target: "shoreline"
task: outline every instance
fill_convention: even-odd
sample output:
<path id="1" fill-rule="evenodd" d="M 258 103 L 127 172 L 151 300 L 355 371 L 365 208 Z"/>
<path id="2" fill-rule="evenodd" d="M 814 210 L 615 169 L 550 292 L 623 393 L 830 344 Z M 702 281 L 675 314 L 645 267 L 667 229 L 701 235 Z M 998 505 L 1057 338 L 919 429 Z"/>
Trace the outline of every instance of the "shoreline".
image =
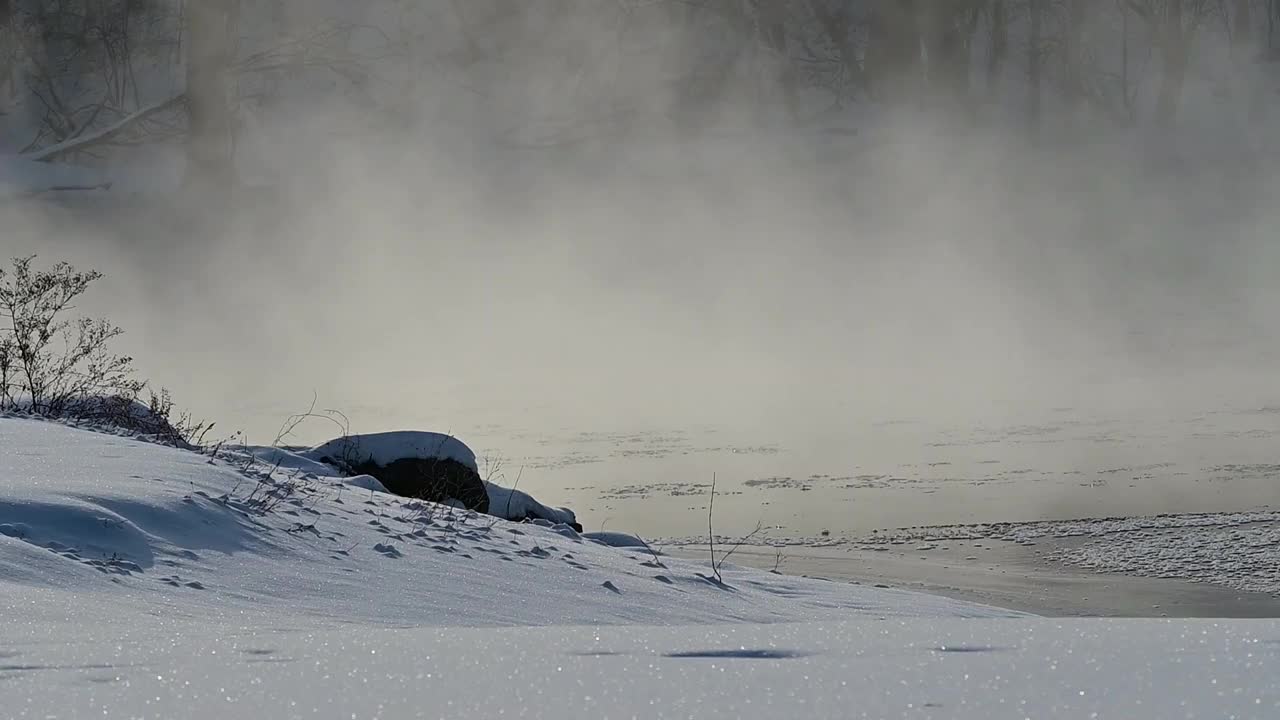
<path id="1" fill-rule="evenodd" d="M 873 550 L 853 545 L 768 547 L 743 545 L 733 553 L 730 563 L 788 574 L 909 590 L 1052 617 L 1208 618 L 1280 618 L 1280 596 L 1182 579 L 1150 577 L 1115 572 L 1093 571 L 1045 559 L 1049 553 L 1080 541 L 1072 539 L 1044 539 L 1035 548 L 1005 540 L 985 538 L 954 541 L 943 547 L 884 546 Z M 690 545 L 663 549 L 667 554 L 687 559 L 706 560 L 707 547 Z"/>

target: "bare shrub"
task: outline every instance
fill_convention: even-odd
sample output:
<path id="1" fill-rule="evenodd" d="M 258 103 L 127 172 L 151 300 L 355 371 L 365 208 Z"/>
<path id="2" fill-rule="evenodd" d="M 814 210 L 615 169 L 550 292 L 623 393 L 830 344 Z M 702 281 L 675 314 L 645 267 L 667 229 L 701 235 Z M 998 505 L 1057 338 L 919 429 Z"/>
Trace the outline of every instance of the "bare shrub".
<path id="1" fill-rule="evenodd" d="M 714 503 L 716 488 L 716 476 L 713 472 L 713 478 L 710 488 L 707 518 L 708 530 L 708 545 L 712 572 L 716 581 L 723 586 L 722 566 L 739 548 L 748 543 L 763 530 L 763 521 L 759 521 L 754 530 L 742 537 L 726 552 L 718 560 L 716 556 L 713 522 Z"/>
<path id="2" fill-rule="evenodd" d="M 146 382 L 136 377 L 131 356 L 113 354 L 109 344 L 124 331 L 104 319 L 68 318 L 77 301 L 102 274 L 96 271 L 79 271 L 64 261 L 44 270 L 34 266 L 34 256 L 13 259 L 11 269 L 0 268 L 0 412 L 20 411 L 47 417 L 92 421 L 152 436 L 162 441 L 185 446 L 199 445 L 213 425 L 195 420 L 185 413 L 175 414 L 173 401 L 167 390 L 149 391 Z"/>
<path id="3" fill-rule="evenodd" d="M 101 274 L 96 271 L 80 272 L 67 263 L 59 263 L 47 270 L 33 269 L 34 256 L 13 259 L 10 272 L 0 267 L 0 317 L 8 321 L 0 338 L 0 409 L 13 410 L 24 404 L 34 413 L 57 416 L 75 412 L 76 407 L 93 397 L 114 396 L 135 399 L 146 385 L 133 376 L 132 357 L 112 354 L 107 346 L 124 331 L 103 319 L 65 319 L 73 304 Z"/>

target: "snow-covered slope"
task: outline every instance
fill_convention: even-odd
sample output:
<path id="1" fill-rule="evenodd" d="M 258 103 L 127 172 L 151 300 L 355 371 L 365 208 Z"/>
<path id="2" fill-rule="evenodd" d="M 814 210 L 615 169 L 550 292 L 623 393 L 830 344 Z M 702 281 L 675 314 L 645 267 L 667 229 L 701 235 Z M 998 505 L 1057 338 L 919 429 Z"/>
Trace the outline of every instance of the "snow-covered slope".
<path id="1" fill-rule="evenodd" d="M 722 584 L 702 565 L 594 543 L 569 530 L 508 523 L 349 487 L 309 472 L 266 475 L 270 466 L 238 467 L 187 451 L 37 421 L 0 417 L 0 715 L 7 717 L 386 717 L 894 717 L 931 718 L 1118 717 L 1276 717 L 1280 710 L 1280 622 L 1049 621 L 926 595 L 726 568 Z"/>
<path id="2" fill-rule="evenodd" d="M 295 618 L 308 615 L 382 623 L 451 626 L 741 622 L 766 622 L 835 619 L 850 615 L 994 617 L 1009 613 L 929 596 L 725 569 L 727 587 L 711 580 L 708 567 L 602 546 L 567 530 L 523 525 L 275 471 L 260 463 L 247 471 L 190 452 L 33 420 L 0 418 L 0 585 L 4 602 L 39 589 L 99 593 L 135 608 L 184 613 L 282 611 Z M 61 601 L 30 611 L 61 618 Z"/>

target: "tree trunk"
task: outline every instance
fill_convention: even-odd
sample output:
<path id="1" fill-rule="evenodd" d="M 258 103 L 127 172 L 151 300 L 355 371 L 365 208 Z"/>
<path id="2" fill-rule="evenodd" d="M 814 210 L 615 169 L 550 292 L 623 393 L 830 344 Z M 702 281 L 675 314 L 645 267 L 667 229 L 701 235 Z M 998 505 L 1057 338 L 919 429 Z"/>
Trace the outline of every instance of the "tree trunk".
<path id="1" fill-rule="evenodd" d="M 1121 62 L 1120 87 L 1124 127 L 1131 127 L 1136 121 L 1137 112 L 1135 106 L 1134 94 L 1131 90 L 1130 73 L 1129 20 L 1129 7 L 1121 3 L 1120 8 L 1122 26 L 1121 31 Z"/>
<path id="2" fill-rule="evenodd" d="M 917 16 L 915 0 L 878 0 L 872 11 L 865 65 L 868 86 L 874 96 L 886 99 L 899 99 L 914 95 L 918 88 L 921 77 L 921 34 Z"/>
<path id="3" fill-rule="evenodd" d="M 791 56 L 786 29 L 787 8 L 784 0 L 760 0 L 757 6 L 759 25 L 758 31 L 761 36 L 760 41 L 776 53 L 780 68 L 777 79 L 788 115 L 794 122 L 799 116 L 798 92 L 800 78 Z"/>
<path id="4" fill-rule="evenodd" d="M 1184 85 L 1189 58 L 1191 31 L 1183 28 L 1183 0 L 1167 0 L 1167 13 L 1163 20 L 1158 34 L 1162 63 L 1162 75 L 1157 97 L 1156 112 L 1156 123 L 1161 126 L 1170 126 L 1175 118 Z"/>
<path id="5" fill-rule="evenodd" d="M 1029 0 L 1029 18 L 1028 77 L 1029 85 L 1028 122 L 1029 128 L 1034 135 L 1039 132 L 1041 121 L 1041 103 L 1042 81 L 1041 61 L 1042 41 L 1043 9 L 1043 0 Z"/>
<path id="6" fill-rule="evenodd" d="M 0 94 L 0 103 L 7 103 L 8 95 L 12 94 L 14 85 L 14 71 L 6 62 L 11 56 L 4 52 L 0 57 Z M 9 24 L 12 17 L 12 9 L 11 0 L 0 0 L 0 37 L 3 37 L 3 32 Z M 5 111 L 4 107 L 0 104 L 0 115 Z M 4 39 L 9 42 L 9 37 Z"/>
<path id="7" fill-rule="evenodd" d="M 235 51 L 235 33 L 239 12 L 239 0 L 194 0 L 186 4 L 186 28 L 187 58 L 186 77 L 189 124 L 186 183 L 210 190 L 229 190 L 235 182 L 234 157 L 234 111 L 232 99 L 231 67 Z"/>
<path id="8" fill-rule="evenodd" d="M 1156 105 L 1156 123 L 1161 126 L 1172 125 L 1176 115 L 1185 79 L 1187 67 L 1187 54 L 1180 42 L 1161 50 L 1164 64 Z"/>
<path id="9" fill-rule="evenodd" d="M 1280 0 L 1271 0 L 1271 5 L 1267 7 L 1267 56 L 1274 56 L 1277 47 L 1280 47 L 1280 32 L 1276 32 L 1276 28 L 1280 26 Z"/>
<path id="10" fill-rule="evenodd" d="M 990 11 L 990 48 L 986 70 L 986 82 L 988 95 L 992 97 L 996 95 L 999 80 L 1008 47 L 1008 26 L 1005 0 L 992 0 Z"/>
<path id="11" fill-rule="evenodd" d="M 1068 0 L 1066 10 L 1066 23 L 1063 50 L 1063 57 L 1065 81 L 1065 92 L 1068 109 L 1073 113 L 1078 110 L 1083 100 L 1082 38 L 1085 10 L 1085 0 Z"/>
<path id="12" fill-rule="evenodd" d="M 1254 35 L 1252 11 L 1250 0 L 1235 0 L 1234 6 L 1233 31 L 1232 38 L 1233 44 L 1237 49 L 1246 47 L 1254 41 Z"/>
<path id="13" fill-rule="evenodd" d="M 926 67 L 930 88 L 934 95 L 957 105 L 967 94 L 970 68 L 967 7 L 962 3 L 943 4 L 931 3 L 922 9 L 920 22 L 927 59 Z"/>

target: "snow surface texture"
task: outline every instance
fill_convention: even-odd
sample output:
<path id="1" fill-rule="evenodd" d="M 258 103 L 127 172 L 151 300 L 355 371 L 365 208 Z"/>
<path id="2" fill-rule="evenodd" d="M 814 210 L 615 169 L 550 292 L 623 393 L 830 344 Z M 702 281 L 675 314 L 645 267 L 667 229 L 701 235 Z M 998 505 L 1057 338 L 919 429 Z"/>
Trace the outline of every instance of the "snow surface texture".
<path id="1" fill-rule="evenodd" d="M 1140 531 L 1093 541 L 1085 546 L 1057 551 L 1050 557 L 1065 563 L 1100 570 L 1154 577 L 1185 579 L 1219 585 L 1239 590 L 1280 595 L 1280 521 L 1264 525 L 1248 526 L 1217 525 L 1192 532 Z"/>
<path id="2" fill-rule="evenodd" d="M 881 543 L 934 542 L 957 539 L 992 539 L 1028 545 L 1044 539 L 1079 541 L 1047 552 L 1044 559 L 1079 567 L 1138 576 L 1191 580 L 1246 591 L 1280 595 L 1280 511 L 1255 511 L 1249 512 L 1170 515 L 1024 523 L 945 526 L 886 534 L 876 540 Z"/>
<path id="3" fill-rule="evenodd" d="M 1280 715 L 1275 668 L 1280 660 L 1280 622 L 1049 620 L 863 619 L 832 623 L 636 628 L 627 627 L 478 629 L 323 627 L 282 619 L 277 626 L 157 622 L 126 632 L 117 621 L 70 638 L 66 624 L 33 624 L 3 631 L 14 642 L 4 665 L 27 669 L 1 671 L 0 702 L 11 717 L 264 718 L 797 718 L 892 718 L 974 720 L 1023 720 L 1027 718 L 1094 718 L 1120 720 L 1204 718 L 1271 719 Z"/>
<path id="4" fill-rule="evenodd" d="M 1280 621 L 1052 621 L 910 592 L 774 575 L 725 566 L 723 584 L 704 565 L 599 545 L 565 529 L 521 525 L 325 482 L 270 478 L 268 472 L 132 439 L 25 419 L 0 418 L 0 707 L 6 717 L 324 717 L 859 717 L 962 718 L 1089 717 L 1109 718 L 1276 717 L 1280 712 Z"/>
<path id="5" fill-rule="evenodd" d="M 395 431 L 382 433 L 351 435 L 335 439 L 306 451 L 303 456 L 320 462 L 331 461 L 352 467 L 368 461 L 384 466 L 397 460 L 409 458 L 428 458 L 451 459 L 477 472 L 478 468 L 474 452 L 461 441 L 450 435 L 421 431 Z"/>
<path id="6" fill-rule="evenodd" d="M 553 523 L 571 525 L 577 522 L 575 513 L 567 508 L 554 508 L 544 505 L 525 492 L 500 486 L 486 481 L 486 487 L 490 502 L 489 514 L 511 520 L 519 520 L 532 517 L 543 518 Z"/>

